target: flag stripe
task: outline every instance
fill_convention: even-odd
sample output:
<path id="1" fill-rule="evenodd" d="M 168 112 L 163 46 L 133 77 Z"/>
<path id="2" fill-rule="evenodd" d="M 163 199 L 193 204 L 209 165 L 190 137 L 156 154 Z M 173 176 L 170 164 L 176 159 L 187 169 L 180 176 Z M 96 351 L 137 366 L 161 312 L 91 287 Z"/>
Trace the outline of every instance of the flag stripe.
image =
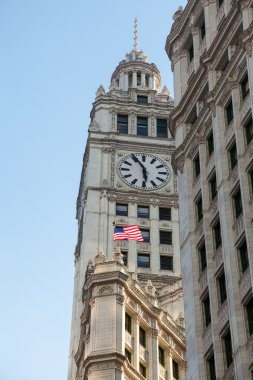
<path id="1" fill-rule="evenodd" d="M 129 225 L 131 226 L 119 227 L 115 227 L 114 232 L 114 240 L 130 240 L 143 241 L 143 238 L 139 229 L 137 225 Z"/>

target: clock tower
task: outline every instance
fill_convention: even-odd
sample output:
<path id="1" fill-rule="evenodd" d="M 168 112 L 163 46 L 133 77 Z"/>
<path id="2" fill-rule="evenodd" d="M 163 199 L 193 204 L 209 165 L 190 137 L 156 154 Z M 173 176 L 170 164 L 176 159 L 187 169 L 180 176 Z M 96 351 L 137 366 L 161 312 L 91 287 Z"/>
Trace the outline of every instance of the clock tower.
<path id="1" fill-rule="evenodd" d="M 184 349 L 182 291 L 179 250 L 179 234 L 177 180 L 171 168 L 171 157 L 175 144 L 169 132 L 169 116 L 173 106 L 173 101 L 166 86 L 160 92 L 161 80 L 160 73 L 154 63 L 148 63 L 145 54 L 137 47 L 137 21 L 135 27 L 135 42 L 133 50 L 119 64 L 112 75 L 108 93 L 102 85 L 98 88 L 91 112 L 91 120 L 84 158 L 77 204 L 78 240 L 75 252 L 75 279 L 70 349 L 69 380 L 79 379 L 112 379 L 135 378 L 130 375 L 122 377 L 122 364 L 127 356 L 127 363 L 138 373 L 146 370 L 146 378 L 155 379 L 159 371 L 159 363 L 152 369 L 145 360 L 140 362 L 134 346 L 125 348 L 125 330 L 115 338 L 115 350 L 113 340 L 108 346 L 102 332 L 110 328 L 114 331 L 121 330 L 122 321 L 139 315 L 141 301 L 136 303 L 134 314 L 129 311 L 126 317 L 122 311 L 106 322 L 114 304 L 106 295 L 120 292 L 116 301 L 128 293 L 124 285 L 132 280 L 136 287 L 142 289 L 148 300 L 152 296 L 153 306 L 147 306 L 146 315 L 151 307 L 159 308 L 162 313 L 168 313 L 178 332 L 178 342 L 182 355 L 175 354 L 174 360 L 180 369 L 184 359 Z M 93 366 L 89 360 L 104 349 L 103 359 L 110 350 L 121 357 L 113 359 L 119 376 L 114 373 L 104 378 L 100 372 L 98 377 L 88 371 L 88 365 Z M 103 283 L 110 281 L 116 272 L 126 276 L 123 285 L 108 285 L 112 290 L 101 291 L 103 302 L 107 301 L 102 308 L 102 320 L 95 319 L 101 317 L 101 313 L 92 304 L 94 288 L 90 284 L 97 274 Z M 132 240 L 113 241 L 114 224 L 118 226 L 138 225 L 143 237 L 143 243 Z M 157 358 L 158 336 L 155 345 L 150 341 L 150 359 L 153 345 L 156 349 L 152 363 Z M 149 317 L 151 325 L 148 331 L 154 330 L 152 323 L 157 326 L 155 330 L 159 332 L 158 321 Z M 93 339 L 95 343 L 89 348 L 85 342 Z M 168 365 L 163 371 L 172 371 L 172 364 Z M 125 299 L 121 302 L 122 306 L 126 312 Z M 98 334 L 103 342 L 98 344 Z M 103 270 L 107 273 L 102 281 Z M 99 333 L 102 323 L 104 328 Z M 113 331 L 109 336 L 112 340 Z"/>

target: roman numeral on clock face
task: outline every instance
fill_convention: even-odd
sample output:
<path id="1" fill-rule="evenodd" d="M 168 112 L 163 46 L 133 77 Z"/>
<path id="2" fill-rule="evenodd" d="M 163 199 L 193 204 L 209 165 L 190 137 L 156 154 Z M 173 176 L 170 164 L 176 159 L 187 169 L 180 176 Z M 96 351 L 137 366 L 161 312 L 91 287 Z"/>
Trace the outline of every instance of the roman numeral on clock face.
<path id="1" fill-rule="evenodd" d="M 162 168 L 165 166 L 161 164 L 155 167 L 158 168 L 156 169 Z"/>
<path id="2" fill-rule="evenodd" d="M 157 159 L 153 158 L 150 163 L 153 164 L 156 160 Z"/>
<path id="3" fill-rule="evenodd" d="M 131 183 L 132 184 L 134 184 L 139 180 L 135 178 Z"/>
<path id="4" fill-rule="evenodd" d="M 164 179 L 160 178 L 161 177 L 156 177 L 156 179 L 161 180 L 159 181 L 164 182 Z"/>
<path id="5" fill-rule="evenodd" d="M 132 166 L 132 164 L 127 161 L 124 161 L 124 164 L 126 164 L 130 166 Z"/>
<path id="6" fill-rule="evenodd" d="M 128 178 L 132 176 L 132 174 L 128 174 L 123 176 L 125 177 L 123 178 Z"/>
<path id="7" fill-rule="evenodd" d="M 152 180 L 150 181 L 153 186 L 156 187 L 157 186 L 155 182 Z"/>

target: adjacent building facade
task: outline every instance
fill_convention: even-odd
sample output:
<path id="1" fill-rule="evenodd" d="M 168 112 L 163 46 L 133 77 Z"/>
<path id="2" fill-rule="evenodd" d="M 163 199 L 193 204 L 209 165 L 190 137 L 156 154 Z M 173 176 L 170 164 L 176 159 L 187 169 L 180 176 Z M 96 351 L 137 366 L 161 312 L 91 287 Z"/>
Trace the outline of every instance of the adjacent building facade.
<path id="1" fill-rule="evenodd" d="M 176 142 L 176 149 L 173 155 L 173 166 L 178 175 L 179 199 L 180 241 L 185 310 L 187 353 L 188 379 L 195 380 L 235 379 L 242 380 L 253 379 L 253 298 L 252 294 L 253 274 L 253 127 L 252 118 L 253 72 L 252 42 L 253 30 L 253 2 L 249 0 L 236 1 L 226 0 L 189 0 L 185 9 L 179 9 L 174 16 L 174 23 L 166 43 L 166 50 L 172 62 L 175 88 L 175 108 L 171 114 L 171 130 Z"/>
<path id="2" fill-rule="evenodd" d="M 177 180 L 171 166 L 171 158 L 175 145 L 168 128 L 168 119 L 173 106 L 173 101 L 166 86 L 160 93 L 161 77 L 156 65 L 147 62 L 147 57 L 137 48 L 137 31 L 134 48 L 118 66 L 112 75 L 110 88 L 107 93 L 101 85 L 98 89 L 91 113 L 91 120 L 85 153 L 77 203 L 78 239 L 75 255 L 75 280 L 68 380 L 157 379 L 182 379 L 186 378 L 183 302 L 179 249 L 179 233 Z M 121 226 L 137 224 L 145 241 L 139 242 L 132 240 L 113 241 L 114 224 Z"/>

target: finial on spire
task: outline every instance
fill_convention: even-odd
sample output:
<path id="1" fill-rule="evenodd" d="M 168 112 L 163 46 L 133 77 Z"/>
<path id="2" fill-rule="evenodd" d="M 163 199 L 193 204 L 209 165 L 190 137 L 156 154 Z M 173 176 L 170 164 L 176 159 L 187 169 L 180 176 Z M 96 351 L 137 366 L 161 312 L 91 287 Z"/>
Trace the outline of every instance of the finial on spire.
<path id="1" fill-rule="evenodd" d="M 134 24 L 134 51 L 138 51 L 138 22 L 137 17 L 135 17 Z"/>

